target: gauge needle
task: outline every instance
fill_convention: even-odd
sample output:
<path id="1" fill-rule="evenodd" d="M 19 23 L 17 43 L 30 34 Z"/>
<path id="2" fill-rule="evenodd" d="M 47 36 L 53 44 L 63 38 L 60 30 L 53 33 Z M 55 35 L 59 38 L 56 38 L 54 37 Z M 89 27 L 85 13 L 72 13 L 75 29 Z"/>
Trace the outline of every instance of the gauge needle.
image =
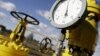
<path id="1" fill-rule="evenodd" d="M 65 15 L 66 16 L 68 16 L 68 12 L 69 0 L 68 1 L 66 10 Z"/>

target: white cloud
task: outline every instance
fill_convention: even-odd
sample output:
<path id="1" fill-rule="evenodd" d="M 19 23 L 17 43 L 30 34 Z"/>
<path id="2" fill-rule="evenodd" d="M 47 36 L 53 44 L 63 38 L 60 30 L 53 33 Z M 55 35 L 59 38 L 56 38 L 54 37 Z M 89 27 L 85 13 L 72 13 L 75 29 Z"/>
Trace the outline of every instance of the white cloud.
<path id="1" fill-rule="evenodd" d="M 41 23 L 37 26 L 33 25 L 35 26 L 29 24 L 28 26 L 27 24 L 27 27 L 37 29 L 35 30 L 39 31 L 46 33 L 49 33 L 54 31 L 54 28 L 47 25 L 43 23 Z"/>
<path id="2" fill-rule="evenodd" d="M 98 33 L 99 35 L 98 34 L 99 38 L 98 42 L 100 45 L 100 20 L 98 23 Z"/>
<path id="3" fill-rule="evenodd" d="M 100 54 L 100 45 L 98 46 L 97 46 L 96 50 L 93 56 L 99 56 Z"/>
<path id="4" fill-rule="evenodd" d="M 16 9 L 16 8 L 15 4 L 14 4 L 10 2 L 5 2 L 2 0 L 0 0 L 0 9 L 3 9 L 7 11 L 8 12 L 17 10 Z M 8 18 L 6 17 L 10 18 L 10 20 L 14 23 L 16 23 L 16 19 L 15 19 L 11 17 L 6 15 L 5 13 L 1 12 L 0 13 L 0 18 Z"/>
<path id="5" fill-rule="evenodd" d="M 54 28 L 43 23 L 41 23 L 40 22 L 39 27 L 47 32 L 49 32 L 49 33 L 53 31 L 54 29 Z"/>
<path id="6" fill-rule="evenodd" d="M 50 12 L 47 10 L 37 10 L 36 13 L 43 17 L 47 19 L 49 19 L 50 15 Z"/>
<path id="7" fill-rule="evenodd" d="M 40 23 L 39 25 L 43 30 L 43 28 L 46 29 L 49 27 L 45 24 L 44 23 Z"/>
<path id="8" fill-rule="evenodd" d="M 6 14 L 5 14 L 2 12 L 0 12 L 0 19 L 5 19 L 7 17 Z"/>
<path id="9" fill-rule="evenodd" d="M 100 23 L 99 21 L 98 26 L 99 38 L 97 46 L 95 50 L 95 52 L 93 56 L 99 56 L 100 54 Z"/>
<path id="10" fill-rule="evenodd" d="M 27 30 L 29 30 L 33 32 L 32 30 L 34 30 L 40 32 L 42 30 L 38 28 L 40 27 L 38 27 L 34 25 L 28 24 L 27 26 Z"/>
<path id="11" fill-rule="evenodd" d="M 40 23 L 39 27 L 43 30 L 41 31 L 49 35 L 54 34 L 55 36 L 55 31 L 56 33 L 55 28 L 52 27 L 43 23 Z"/>
<path id="12" fill-rule="evenodd" d="M 12 17 L 9 19 L 14 23 L 18 23 L 18 20 L 16 18 Z"/>
<path id="13" fill-rule="evenodd" d="M 37 33 L 39 35 L 46 36 L 52 39 L 53 40 L 57 40 L 60 36 L 59 32 L 57 32 L 54 30 L 56 29 L 43 23 L 41 23 L 37 26 L 33 25 L 28 24 L 30 25 L 27 25 L 27 28 L 31 31 L 33 31 L 33 33 Z"/>
<path id="14" fill-rule="evenodd" d="M 35 12 L 46 19 L 49 19 L 50 15 L 50 12 L 47 10 L 38 10 Z M 51 32 L 55 29 L 54 28 L 47 25 L 43 23 L 40 23 L 39 26 L 41 29 L 45 29 L 45 31 Z"/>
<path id="15" fill-rule="evenodd" d="M 10 2 L 6 2 L 0 1 L 0 8 L 2 8 L 8 11 L 12 11 L 16 10 L 16 6 L 12 3 Z"/>

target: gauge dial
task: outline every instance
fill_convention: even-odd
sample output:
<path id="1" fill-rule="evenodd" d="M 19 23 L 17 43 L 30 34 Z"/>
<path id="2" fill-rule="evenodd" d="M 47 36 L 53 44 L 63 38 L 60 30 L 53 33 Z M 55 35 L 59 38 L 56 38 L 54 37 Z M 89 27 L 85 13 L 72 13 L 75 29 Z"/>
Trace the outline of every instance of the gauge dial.
<path id="1" fill-rule="evenodd" d="M 55 26 L 59 28 L 61 28 L 68 27 L 72 25 L 80 19 L 84 12 L 86 8 L 86 0 L 59 0 L 61 1 L 56 1 L 55 5 L 54 3 L 52 10 L 51 8 L 51 23 Z"/>

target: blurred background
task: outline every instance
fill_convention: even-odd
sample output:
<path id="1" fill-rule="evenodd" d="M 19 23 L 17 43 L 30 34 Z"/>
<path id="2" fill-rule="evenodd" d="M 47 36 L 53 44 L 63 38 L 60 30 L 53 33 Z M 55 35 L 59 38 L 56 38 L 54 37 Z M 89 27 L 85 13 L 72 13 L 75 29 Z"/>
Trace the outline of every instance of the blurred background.
<path id="1" fill-rule="evenodd" d="M 10 11 L 17 11 L 26 13 L 34 17 L 38 20 L 39 20 L 40 24 L 36 26 L 37 25 L 32 25 L 28 24 L 27 26 L 27 30 L 25 34 L 26 41 L 25 39 L 24 45 L 30 48 L 30 54 L 28 55 L 32 56 L 34 55 L 39 56 L 44 55 L 42 56 L 50 56 L 50 54 L 52 54 L 54 50 L 58 49 L 56 48 L 59 42 L 59 38 L 62 37 L 61 30 L 54 27 L 50 24 L 49 20 L 50 14 L 50 10 L 52 6 L 55 1 L 56 0 L 0 0 L 0 34 L 2 34 L 6 36 L 10 36 L 9 35 L 15 28 L 18 22 L 18 20 L 14 18 L 10 15 Z M 39 44 L 42 40 L 43 38 L 47 37 L 51 39 L 52 41 L 52 46 L 53 44 L 52 48 L 52 52 L 48 53 L 43 55 L 42 53 L 39 52 Z M 95 56 L 99 56 L 100 54 L 100 39 L 98 42 L 98 47 L 97 45 L 96 51 L 94 55 Z M 100 32 L 100 21 L 98 24 L 98 31 Z M 64 45 L 67 47 L 66 45 L 67 41 L 65 41 Z M 97 3 L 100 4 L 99 0 L 97 0 Z M 100 35 L 100 33 L 98 34 Z"/>

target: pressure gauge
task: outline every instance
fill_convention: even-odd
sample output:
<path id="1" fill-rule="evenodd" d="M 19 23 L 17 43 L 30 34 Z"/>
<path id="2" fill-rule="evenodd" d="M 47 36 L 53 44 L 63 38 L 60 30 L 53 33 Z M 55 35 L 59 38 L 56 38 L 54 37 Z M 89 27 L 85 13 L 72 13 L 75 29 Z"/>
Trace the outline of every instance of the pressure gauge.
<path id="1" fill-rule="evenodd" d="M 74 24 L 75 23 L 80 19 L 81 19 L 81 17 L 84 13 L 86 9 L 86 0 L 57 0 L 54 4 L 52 8 L 51 9 L 50 17 L 51 23 L 52 25 L 58 28 L 63 28 L 68 27 Z"/>

